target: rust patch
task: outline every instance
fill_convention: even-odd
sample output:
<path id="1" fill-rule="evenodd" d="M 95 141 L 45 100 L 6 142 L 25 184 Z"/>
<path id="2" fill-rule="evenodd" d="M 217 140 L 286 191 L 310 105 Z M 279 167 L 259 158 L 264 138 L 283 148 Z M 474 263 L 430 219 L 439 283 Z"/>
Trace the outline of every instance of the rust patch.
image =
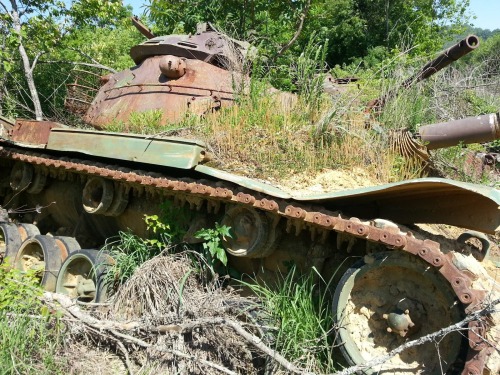
<path id="1" fill-rule="evenodd" d="M 17 142 L 28 144 L 37 145 L 42 145 L 44 146 L 48 143 L 48 139 L 52 128 L 62 127 L 61 125 L 55 122 L 49 121 L 21 120 L 17 120 L 11 132 L 11 140 Z"/>

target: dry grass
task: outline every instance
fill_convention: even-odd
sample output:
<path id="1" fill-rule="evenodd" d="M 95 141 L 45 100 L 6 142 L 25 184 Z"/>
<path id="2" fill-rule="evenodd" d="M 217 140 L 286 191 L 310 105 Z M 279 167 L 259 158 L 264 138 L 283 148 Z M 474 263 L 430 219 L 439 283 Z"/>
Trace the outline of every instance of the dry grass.
<path id="1" fill-rule="evenodd" d="M 119 290 L 115 296 L 109 314 L 112 319 L 127 322 L 133 320 L 155 327 L 166 327 L 164 333 L 156 337 L 156 345 L 134 358 L 141 363 L 143 368 L 148 368 L 148 373 L 178 373 L 203 374 L 220 373 L 215 369 L 197 364 L 196 361 L 182 359 L 168 351 L 156 349 L 163 347 L 182 352 L 193 358 L 199 358 L 224 367 L 237 373 L 254 374 L 258 373 L 258 368 L 264 364 L 255 350 L 247 343 L 230 327 L 210 322 L 219 316 L 241 321 L 253 318 L 248 313 L 256 308 L 255 303 L 247 299 L 243 299 L 226 288 L 222 288 L 216 282 L 208 283 L 203 281 L 198 268 L 193 268 L 192 253 L 183 253 L 156 257 L 144 263 L 135 273 Z M 177 330 L 180 324 L 188 324 L 191 320 L 207 322 L 201 325 L 195 326 L 188 333 L 181 333 Z"/>

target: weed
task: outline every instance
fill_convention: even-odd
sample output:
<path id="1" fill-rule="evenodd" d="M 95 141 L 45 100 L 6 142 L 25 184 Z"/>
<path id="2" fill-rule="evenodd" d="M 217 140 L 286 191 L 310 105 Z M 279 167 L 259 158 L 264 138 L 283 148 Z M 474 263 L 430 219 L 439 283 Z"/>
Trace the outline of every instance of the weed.
<path id="1" fill-rule="evenodd" d="M 129 279 L 137 268 L 146 261 L 161 253 L 164 248 L 160 241 L 156 242 L 151 240 L 141 238 L 131 233 L 120 231 L 117 237 L 108 240 L 102 250 L 107 252 L 115 261 L 109 268 L 106 274 L 105 283 L 115 289 Z"/>
<path id="2" fill-rule="evenodd" d="M 225 268 L 227 264 L 227 257 L 226 252 L 221 243 L 224 237 L 231 237 L 230 228 L 224 225 L 220 225 L 217 223 L 215 223 L 215 228 L 203 229 L 195 233 L 194 237 L 204 240 L 203 244 L 203 254 L 206 260 L 209 267 L 213 270 L 217 268 L 217 262 L 220 262 Z"/>

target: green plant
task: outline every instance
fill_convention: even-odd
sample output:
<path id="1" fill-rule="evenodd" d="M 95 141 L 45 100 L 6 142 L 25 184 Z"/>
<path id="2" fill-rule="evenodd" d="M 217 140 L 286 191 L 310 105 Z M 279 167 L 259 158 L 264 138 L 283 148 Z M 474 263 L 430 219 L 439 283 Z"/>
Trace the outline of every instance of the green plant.
<path id="1" fill-rule="evenodd" d="M 203 240 L 206 242 L 203 242 L 204 255 L 210 268 L 214 268 L 218 262 L 222 263 L 225 267 L 227 264 L 227 257 L 226 252 L 221 243 L 224 237 L 231 237 L 230 230 L 229 226 L 221 225 L 215 222 L 215 228 L 203 229 L 195 233 L 195 237 Z"/>
<path id="2" fill-rule="evenodd" d="M 120 285 L 129 279 L 137 268 L 146 261 L 161 253 L 164 248 L 160 243 L 160 241 L 156 242 L 147 239 L 143 239 L 131 233 L 120 231 L 117 237 L 108 240 L 102 250 L 107 252 L 114 259 L 114 263 L 109 268 L 105 278 L 105 283 L 116 289 Z"/>
<path id="3" fill-rule="evenodd" d="M 61 374 L 66 373 L 65 364 L 58 354 L 62 346 L 60 315 L 49 310 L 42 302 L 40 298 L 43 292 L 37 277 L 32 272 L 24 273 L 16 269 L 9 269 L 8 265 L 2 264 L 0 268 L 0 336 L 1 340 L 0 351 L 0 374 Z"/>
<path id="4" fill-rule="evenodd" d="M 148 244 L 152 247 L 156 247 L 160 251 L 166 248 L 171 242 L 172 237 L 170 233 L 170 226 L 161 220 L 158 215 L 144 215 L 144 218 L 148 231 L 152 232 L 154 238 L 148 238 L 143 241 Z"/>
<path id="5" fill-rule="evenodd" d="M 331 350 L 333 337 L 330 333 L 333 326 L 333 317 L 331 311 L 329 288 L 314 267 L 309 274 L 299 275 L 299 271 L 292 265 L 288 273 L 279 280 L 277 286 L 260 285 L 251 283 L 242 283 L 253 291 L 260 300 L 264 308 L 278 324 L 278 332 L 275 338 L 275 349 L 289 360 L 301 367 L 314 372 L 324 373 L 334 370 Z"/>

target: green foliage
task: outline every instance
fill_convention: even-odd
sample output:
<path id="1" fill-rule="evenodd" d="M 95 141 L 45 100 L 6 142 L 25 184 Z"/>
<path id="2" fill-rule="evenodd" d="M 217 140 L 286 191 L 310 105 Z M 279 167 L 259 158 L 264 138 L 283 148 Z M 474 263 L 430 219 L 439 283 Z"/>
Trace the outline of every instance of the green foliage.
<path id="1" fill-rule="evenodd" d="M 272 286 L 243 283 L 252 290 L 260 300 L 265 310 L 278 323 L 278 332 L 275 339 L 275 348 L 280 354 L 300 367 L 310 369 L 311 372 L 324 373 L 335 371 L 331 354 L 331 348 L 333 344 L 333 337 L 330 333 L 333 326 L 333 315 L 331 311 L 330 297 L 328 289 L 315 268 L 309 274 L 301 275 L 293 265 L 288 274 L 281 279 L 276 287 Z"/>
<path id="2" fill-rule="evenodd" d="M 105 283 L 110 286 L 116 289 L 120 285 L 127 281 L 132 276 L 136 269 L 146 261 L 160 254 L 164 249 L 162 240 L 144 239 L 138 236 L 128 232 L 124 232 L 120 231 L 117 237 L 109 239 L 102 250 L 107 252 L 114 259 L 114 263 L 110 266 L 106 274 Z"/>
<path id="3" fill-rule="evenodd" d="M 231 238 L 230 229 L 229 227 L 215 223 L 215 228 L 202 229 L 195 233 L 195 237 L 203 240 L 206 242 L 203 242 L 204 255 L 210 268 L 214 269 L 218 262 L 222 263 L 225 267 L 227 264 L 227 255 L 225 250 L 222 246 L 222 240 L 226 237 Z"/>
<path id="4" fill-rule="evenodd" d="M 1 288 L 0 299 L 0 312 L 12 309 L 14 309 L 19 312 L 22 311 L 29 311 L 36 307 L 40 308 L 41 304 L 38 300 L 42 293 L 42 290 L 39 286 L 39 278 L 36 272 L 23 273 L 15 268 L 10 268 L 8 265 L 4 264 L 0 266 L 0 284 Z"/>
<path id="5" fill-rule="evenodd" d="M 324 67 L 328 43 L 327 40 L 323 45 L 319 45 L 316 41 L 316 37 L 313 33 L 310 39 L 303 51 L 298 58 L 296 67 L 292 75 L 295 79 L 295 84 L 300 97 L 309 107 L 313 111 L 319 111 L 321 103 L 321 96 L 323 92 L 323 82 L 325 78 L 325 71 Z"/>
<path id="6" fill-rule="evenodd" d="M 172 243 L 176 244 L 182 242 L 184 237 L 188 230 L 191 223 L 192 217 L 192 211 L 183 207 L 174 205 L 174 203 L 170 200 L 165 200 L 160 207 L 160 212 L 161 212 L 159 220 L 163 223 L 168 223 L 165 224 L 168 228 L 168 235 Z M 164 232 L 167 231 L 165 228 Z"/>
<path id="7" fill-rule="evenodd" d="M 148 231 L 153 234 L 154 238 L 145 239 L 146 243 L 153 247 L 156 247 L 160 252 L 166 248 L 171 242 L 170 226 L 161 221 L 158 215 L 144 215 L 144 218 Z"/>
<path id="8" fill-rule="evenodd" d="M 59 319 L 59 314 L 49 311 L 42 303 L 40 299 L 42 292 L 37 277 L 29 273 L 24 273 L 15 269 L 11 269 L 4 264 L 0 266 L 0 336 L 2 344 L 0 346 L 0 374 L 61 374 L 66 373 L 65 364 L 58 354 L 62 345 L 61 326 Z"/>

